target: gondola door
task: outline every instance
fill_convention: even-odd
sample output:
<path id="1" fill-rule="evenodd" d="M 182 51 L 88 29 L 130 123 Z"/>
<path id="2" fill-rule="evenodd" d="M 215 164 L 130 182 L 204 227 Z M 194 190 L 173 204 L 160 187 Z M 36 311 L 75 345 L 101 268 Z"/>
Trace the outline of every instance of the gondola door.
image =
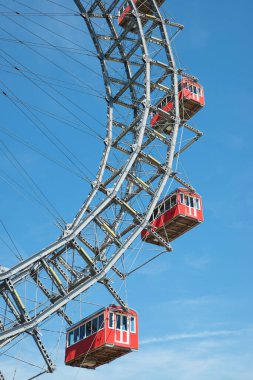
<path id="1" fill-rule="evenodd" d="M 185 198 L 187 213 L 188 215 L 196 217 L 196 210 L 195 199 L 192 197 L 188 195 L 186 195 Z"/>
<path id="2" fill-rule="evenodd" d="M 192 86 L 193 92 L 192 90 L 193 94 L 193 99 L 197 102 L 199 102 L 199 98 L 198 89 L 196 86 Z"/>
<path id="3" fill-rule="evenodd" d="M 127 316 L 123 314 L 116 313 L 116 322 L 115 337 L 115 341 L 121 343 L 129 344 L 129 321 Z"/>

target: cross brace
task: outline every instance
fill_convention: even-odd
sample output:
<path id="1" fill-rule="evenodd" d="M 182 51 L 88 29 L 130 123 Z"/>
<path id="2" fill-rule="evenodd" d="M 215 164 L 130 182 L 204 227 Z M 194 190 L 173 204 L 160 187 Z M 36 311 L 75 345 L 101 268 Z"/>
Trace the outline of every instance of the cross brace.
<path id="1" fill-rule="evenodd" d="M 31 319 L 26 311 L 25 307 L 22 302 L 10 279 L 8 279 L 7 281 L 6 279 L 6 284 L 19 311 L 19 320 L 24 321 L 22 322 L 27 322 L 31 321 Z M 29 332 L 33 338 L 43 357 L 47 365 L 48 369 L 48 371 L 52 373 L 54 371 L 55 367 L 54 363 L 53 363 L 48 354 L 40 338 L 38 331 L 34 328 L 31 332 Z"/>

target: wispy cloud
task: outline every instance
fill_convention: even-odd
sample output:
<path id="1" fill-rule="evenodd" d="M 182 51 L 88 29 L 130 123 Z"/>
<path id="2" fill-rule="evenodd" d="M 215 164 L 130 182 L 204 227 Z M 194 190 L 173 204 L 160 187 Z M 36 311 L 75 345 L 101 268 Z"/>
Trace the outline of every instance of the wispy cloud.
<path id="1" fill-rule="evenodd" d="M 204 297 L 190 298 L 185 298 L 173 299 L 167 302 L 168 304 L 179 305 L 197 305 L 195 306 L 209 304 L 218 302 L 217 298 L 208 296 L 202 296 Z"/>
<path id="2" fill-rule="evenodd" d="M 158 345 L 145 346 L 140 348 L 139 352 L 128 355 L 112 363 L 108 366 L 104 366 L 93 372 L 88 371 L 73 369 L 67 373 L 62 369 L 61 376 L 54 378 L 60 378 L 64 380 L 70 377 L 76 380 L 88 379 L 93 380 L 101 380 L 105 378 L 125 380 L 137 377 L 140 380 L 150 380 L 154 379 L 159 380 L 211 380 L 215 379 L 244 380 L 252 380 L 252 376 L 253 366 L 251 356 L 248 350 L 247 344 L 241 346 L 245 349 L 241 351 L 239 342 L 242 343 L 239 331 L 223 331 L 223 336 L 235 335 L 234 339 L 229 341 L 222 339 L 216 339 L 215 344 L 211 344 L 214 338 L 209 332 L 205 332 L 207 340 L 203 341 L 183 341 L 180 346 L 171 344 L 162 347 Z"/>
<path id="3" fill-rule="evenodd" d="M 158 337 L 153 337 L 141 340 L 140 343 L 142 345 L 154 343 L 161 343 L 169 341 L 177 341 L 193 339 L 206 339 L 216 337 L 234 336 L 238 335 L 243 331 L 239 330 L 219 330 L 215 331 L 206 331 L 190 333 L 183 333 L 170 335 L 166 335 Z"/>
<path id="4" fill-rule="evenodd" d="M 63 365 L 64 350 L 60 350 L 57 362 L 58 367 L 56 372 L 48 377 L 47 374 L 41 378 L 68 380 L 68 379 L 79 380 L 101 380 L 109 378 L 112 380 L 128 380 L 136 377 L 140 380 L 150 380 L 154 379 L 159 380 L 214 380 L 223 380 L 227 379 L 232 380 L 252 380 L 253 376 L 252 348 L 250 336 L 253 332 L 253 328 L 244 328 L 246 329 L 230 330 L 203 331 L 192 333 L 186 333 L 149 339 L 152 344 L 148 345 L 148 340 L 142 341 L 139 351 L 123 357 L 113 362 L 106 366 L 99 367 L 96 371 L 92 371 L 79 368 L 67 367 Z M 7 378 L 13 378 L 13 363 L 10 359 L 2 368 Z M 25 379 L 29 378 L 28 372 L 21 365 L 17 369 L 16 379 Z M 164 345 L 154 344 L 168 340 L 170 344 Z"/>
<path id="5" fill-rule="evenodd" d="M 195 269 L 200 270 L 206 269 L 206 267 L 210 264 L 211 260 L 211 256 L 209 254 L 205 253 L 203 253 L 203 255 L 199 257 L 197 257 L 193 255 L 185 255 L 185 256 L 184 260 L 186 265 L 190 267 Z"/>

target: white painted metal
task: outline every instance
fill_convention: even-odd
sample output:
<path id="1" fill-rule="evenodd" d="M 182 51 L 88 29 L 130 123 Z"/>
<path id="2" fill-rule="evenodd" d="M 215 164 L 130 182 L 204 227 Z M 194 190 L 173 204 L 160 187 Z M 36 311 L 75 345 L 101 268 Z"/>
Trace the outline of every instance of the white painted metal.
<path id="1" fill-rule="evenodd" d="M 0 291 L 9 309 L 16 314 L 17 319 L 26 312 L 16 288 L 25 278 L 34 279 L 34 291 L 41 290 L 50 301 L 40 312 L 25 318 L 20 318 L 19 323 L 8 324 L 0 333 L 0 346 L 5 346 L 21 333 L 30 332 L 55 313 L 62 315 L 68 320 L 62 309 L 65 305 L 97 283 L 103 284 L 123 307 L 127 306 L 110 284 L 107 275 L 112 270 L 123 279 L 125 278 L 116 266 L 120 259 L 144 228 L 149 228 L 149 219 L 170 176 L 176 178 L 173 168 L 174 159 L 200 137 L 201 132 L 185 124 L 186 128 L 195 134 L 195 137 L 177 152 L 178 130 L 181 124 L 179 111 L 178 82 L 179 71 L 176 66 L 167 29 L 168 23 L 178 31 L 182 29 L 182 25 L 169 22 L 163 19 L 155 0 L 149 0 L 154 17 L 150 17 L 147 24 L 143 26 L 142 17 L 134 1 L 130 0 L 130 5 L 134 18 L 128 22 L 137 24 L 137 34 L 133 36 L 127 29 L 118 28 L 117 19 L 112 14 L 119 7 L 118 0 L 113 0 L 108 9 L 103 1 L 95 0 L 87 10 L 81 0 L 73 0 L 85 23 L 95 47 L 100 62 L 106 95 L 107 109 L 107 117 L 105 145 L 95 181 L 90 192 L 71 223 L 67 225 L 63 234 L 50 245 L 11 268 L 0 269 Z M 174 102 L 173 114 L 169 115 L 160 110 L 164 117 L 173 120 L 169 137 L 149 126 L 150 115 L 155 109 L 152 95 L 153 91 L 161 91 L 161 98 L 169 88 Z M 78 272 L 64 261 L 64 253 L 71 248 L 85 261 L 85 270 Z M 41 270 L 51 280 L 58 290 L 58 294 L 54 297 L 39 279 Z M 91 225 L 96 227 L 101 235 L 98 249 L 86 235 L 86 231 Z M 157 141 L 164 146 L 163 162 L 158 161 L 154 156 L 145 152 L 147 146 L 153 155 L 156 150 L 155 145 Z M 126 126 L 117 116 L 114 108 L 120 108 L 124 112 L 130 109 L 131 117 Z M 110 62 L 117 62 L 125 74 L 124 79 L 115 77 L 115 72 L 111 73 Z M 126 155 L 121 165 L 113 168 L 110 161 L 117 152 Z M 142 194 L 147 194 L 148 200 L 141 210 L 136 211 L 134 200 L 142 199 Z M 138 168 L 141 165 L 150 165 L 153 174 L 147 179 Z M 162 50 L 164 63 L 152 55 L 153 45 Z M 95 28 L 100 19 L 107 28 L 103 36 Z M 115 206 L 114 222 L 106 215 Z M 166 249 L 170 250 L 169 243 L 157 236 Z M 115 128 L 121 128 L 121 133 L 114 136 Z M 69 281 L 70 275 L 75 277 L 70 286 Z M 109 41 L 110 47 L 103 45 L 103 41 Z M 159 75 L 153 75 L 154 69 L 159 70 Z M 13 289 L 6 287 L 11 280 Z M 13 306 L 8 300 L 10 295 L 13 300 Z M 124 214 L 128 214 L 128 222 L 124 218 Z M 159 38 L 151 35 L 155 31 Z M 120 206 L 120 210 L 116 210 L 116 206 Z M 56 269 L 61 278 L 55 273 Z"/>

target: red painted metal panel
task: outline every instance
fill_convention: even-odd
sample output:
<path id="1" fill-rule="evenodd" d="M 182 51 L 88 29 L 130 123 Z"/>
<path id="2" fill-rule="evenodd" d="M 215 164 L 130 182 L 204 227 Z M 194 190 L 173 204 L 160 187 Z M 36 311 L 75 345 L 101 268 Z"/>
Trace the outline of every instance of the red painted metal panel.
<path id="1" fill-rule="evenodd" d="M 93 350 L 95 353 L 99 349 L 103 350 L 106 346 L 110 346 L 112 351 L 115 346 L 115 359 L 119 355 L 116 347 L 122 347 L 131 350 L 138 349 L 138 320 L 137 313 L 130 308 L 127 313 L 119 306 L 112 305 L 104 309 L 104 328 L 93 334 L 73 344 L 68 347 L 68 333 L 67 335 L 66 343 L 65 362 L 67 364 L 75 365 L 75 361 L 78 362 L 77 359 L 81 357 L 85 359 L 86 354 L 92 355 Z M 118 330 L 116 328 L 116 315 L 124 316 L 130 319 L 133 315 L 135 318 L 135 332 L 130 332 L 130 323 L 128 323 L 128 331 Z M 113 329 L 109 327 L 109 312 L 113 313 L 114 319 Z M 89 317 L 82 321 L 82 323 L 68 330 L 68 332 L 74 331 L 78 326 L 88 322 L 91 318 Z M 101 311 L 100 313 L 92 315 L 92 319 L 101 314 Z M 108 361 L 112 361 L 111 357 Z"/>
<path id="2" fill-rule="evenodd" d="M 109 308 L 108 309 L 108 319 L 109 317 L 109 312 L 113 312 L 114 314 L 114 328 L 109 328 L 107 322 L 107 333 L 106 340 L 107 342 L 115 345 L 124 347 L 128 347 L 132 349 L 138 349 L 138 318 L 137 313 L 133 310 L 128 308 L 128 312 L 123 311 L 121 307 L 117 306 L 113 306 Z M 116 320 L 116 315 L 122 315 L 129 317 L 134 316 L 135 318 L 135 332 L 128 331 L 124 331 L 117 329 Z"/>
<path id="3" fill-rule="evenodd" d="M 124 25 L 124 21 L 127 21 L 125 20 L 124 19 L 126 15 L 130 15 L 131 13 L 131 8 L 129 4 L 121 14 L 119 9 L 118 23 L 120 26 Z M 136 3 L 137 7 L 139 2 L 138 0 L 134 0 L 134 3 Z M 124 2 L 122 6 L 126 3 Z M 130 19 L 128 18 L 127 18 L 128 20 Z"/>
<path id="4" fill-rule="evenodd" d="M 124 27 L 129 27 L 128 22 L 129 24 L 130 17 L 133 17 L 130 5 L 127 4 L 129 3 L 125 1 L 120 7 L 118 13 L 118 22 L 119 26 Z M 153 14 L 152 7 L 152 1 L 146 0 L 134 0 L 134 4 L 135 3 L 137 8 L 138 8 L 139 13 L 144 15 L 147 14 Z M 157 0 L 156 4 L 160 7 L 162 5 L 165 0 Z M 141 18 L 142 24 L 143 25 L 145 25 L 147 21 L 148 20 L 143 17 Z M 130 30 L 135 33 L 136 29 L 136 26 L 132 26 Z M 126 4 L 126 8 L 122 11 L 122 9 Z"/>
<path id="5" fill-rule="evenodd" d="M 195 82 L 191 81 L 187 78 L 183 78 L 179 84 L 180 92 L 179 90 L 178 95 L 180 102 L 180 114 L 183 114 L 184 107 L 188 109 L 187 105 L 192 110 L 188 118 L 190 118 L 196 114 L 205 104 L 204 95 L 204 91 L 203 86 Z M 150 124 L 154 127 L 158 122 L 162 120 L 166 121 L 162 116 L 157 113 L 151 118 Z M 201 91 L 201 95 L 193 93 L 187 88 L 183 87 L 185 82 L 186 83 L 191 86 L 195 87 Z M 162 109 L 162 110 L 166 112 L 170 112 L 173 108 L 173 103 L 171 99 Z"/>
<path id="6" fill-rule="evenodd" d="M 166 222 L 175 218 L 179 213 L 179 208 L 176 204 L 175 206 L 163 214 L 161 215 L 156 219 L 151 222 L 151 225 L 153 225 L 155 230 L 163 226 Z M 141 233 L 141 238 L 145 240 L 145 238 L 149 235 L 150 235 L 149 231 L 144 229 Z"/>
<path id="7" fill-rule="evenodd" d="M 106 311 L 106 342 L 109 344 L 115 344 L 115 320 L 112 328 L 109 327 L 109 312 L 113 309 L 109 307 Z"/>
<path id="8" fill-rule="evenodd" d="M 70 361 L 91 350 L 103 345 L 105 342 L 105 336 L 104 329 L 103 329 L 94 334 L 91 335 L 82 340 L 74 344 L 69 347 L 66 347 L 66 351 L 65 362 L 66 362 Z"/>
<path id="9" fill-rule="evenodd" d="M 152 126 L 153 126 L 162 119 L 162 116 L 161 115 L 157 113 L 158 114 L 154 114 L 156 115 L 152 117 L 150 122 Z M 166 106 L 161 109 L 166 112 L 170 112 L 172 110 L 173 106 L 173 104 L 171 100 Z"/>
<path id="10" fill-rule="evenodd" d="M 203 221 L 203 214 L 202 201 L 200 195 L 196 193 L 192 193 L 188 190 L 184 188 L 179 188 L 174 192 L 172 193 L 161 202 L 158 205 L 165 201 L 167 199 L 175 194 L 177 195 L 177 204 L 173 207 L 159 216 L 149 223 L 154 226 L 154 230 L 158 230 L 165 225 L 170 221 L 176 220 L 178 216 L 182 216 L 192 220 L 196 220 L 197 224 Z M 199 201 L 199 209 L 188 206 L 180 203 L 180 193 L 187 195 L 187 196 L 197 198 Z M 141 233 L 142 240 L 146 240 L 151 234 L 148 230 L 144 229 Z M 170 225 L 167 230 L 165 226 L 165 228 L 168 234 L 168 237 L 170 237 Z M 193 227 L 189 226 L 189 229 Z"/>

